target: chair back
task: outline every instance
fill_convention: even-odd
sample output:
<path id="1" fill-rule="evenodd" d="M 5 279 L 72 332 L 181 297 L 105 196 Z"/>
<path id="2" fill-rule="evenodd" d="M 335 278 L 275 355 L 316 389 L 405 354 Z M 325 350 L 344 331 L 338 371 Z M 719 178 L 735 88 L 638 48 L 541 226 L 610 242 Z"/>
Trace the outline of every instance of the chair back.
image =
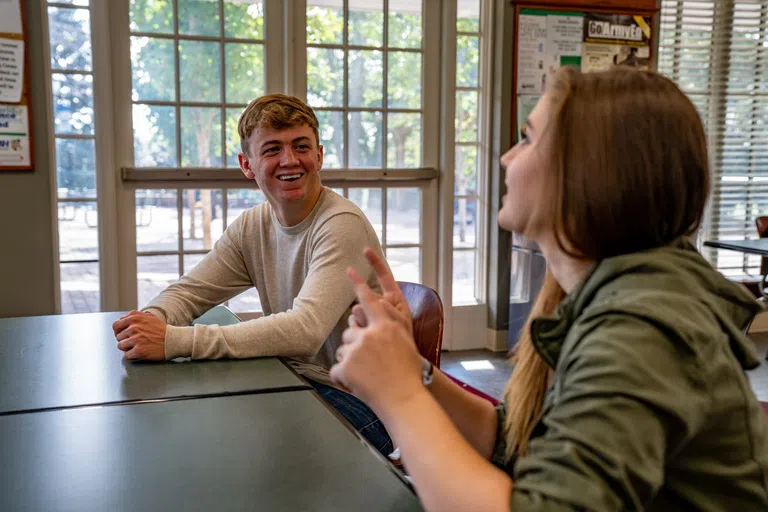
<path id="1" fill-rule="evenodd" d="M 768 216 L 760 216 L 755 219 L 755 222 L 759 238 L 764 238 L 768 237 Z M 760 272 L 762 276 L 768 274 L 768 258 L 764 257 L 761 260 L 761 265 Z"/>
<path id="2" fill-rule="evenodd" d="M 438 294 L 431 288 L 420 284 L 397 281 L 408 304 L 412 317 L 414 338 L 420 354 L 428 360 L 435 366 L 439 368 L 443 331 L 443 304 Z"/>

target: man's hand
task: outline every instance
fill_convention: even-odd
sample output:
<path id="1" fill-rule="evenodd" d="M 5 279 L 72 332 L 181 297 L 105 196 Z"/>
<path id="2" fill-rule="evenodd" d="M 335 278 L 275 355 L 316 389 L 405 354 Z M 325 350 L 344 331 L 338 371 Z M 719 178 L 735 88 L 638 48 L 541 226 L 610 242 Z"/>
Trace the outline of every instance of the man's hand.
<path id="1" fill-rule="evenodd" d="M 160 361 L 165 360 L 165 350 L 164 346 L 167 324 L 154 315 L 134 310 L 113 323 L 113 331 L 118 342 L 116 347 L 124 352 L 124 358 L 130 360 L 147 360 Z"/>

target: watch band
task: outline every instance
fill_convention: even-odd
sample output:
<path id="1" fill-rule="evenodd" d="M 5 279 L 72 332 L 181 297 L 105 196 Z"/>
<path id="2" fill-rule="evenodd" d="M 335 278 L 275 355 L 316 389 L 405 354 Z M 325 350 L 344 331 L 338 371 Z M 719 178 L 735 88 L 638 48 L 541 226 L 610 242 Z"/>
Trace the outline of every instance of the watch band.
<path id="1" fill-rule="evenodd" d="M 434 369 L 433 364 L 425 358 L 421 358 L 423 359 L 422 366 L 422 382 L 426 387 L 430 387 L 432 383 L 433 379 L 433 375 Z"/>

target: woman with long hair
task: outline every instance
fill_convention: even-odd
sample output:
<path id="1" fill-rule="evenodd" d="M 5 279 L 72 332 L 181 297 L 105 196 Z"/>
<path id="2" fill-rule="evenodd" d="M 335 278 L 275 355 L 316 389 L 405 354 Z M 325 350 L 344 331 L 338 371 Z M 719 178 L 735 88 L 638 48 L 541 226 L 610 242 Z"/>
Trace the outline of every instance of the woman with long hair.
<path id="1" fill-rule="evenodd" d="M 695 107 L 670 80 L 650 72 L 622 69 L 586 75 L 563 67 L 529 118 L 523 140 L 502 157 L 507 191 L 497 218 L 502 228 L 525 235 L 538 244 L 548 264 L 548 276 L 519 343 L 514 371 L 500 408 L 459 388 L 420 357 L 413 342 L 407 306 L 386 266 L 367 250 L 385 293 L 376 296 L 353 270 L 348 272 L 359 299 L 330 375 L 371 406 L 392 435 L 423 504 L 430 510 L 768 510 L 768 426 L 743 369 L 759 365 L 752 343 L 742 332 L 760 308 L 748 292 L 713 270 L 688 240 L 700 225 L 709 191 L 709 173 L 705 135 Z"/>

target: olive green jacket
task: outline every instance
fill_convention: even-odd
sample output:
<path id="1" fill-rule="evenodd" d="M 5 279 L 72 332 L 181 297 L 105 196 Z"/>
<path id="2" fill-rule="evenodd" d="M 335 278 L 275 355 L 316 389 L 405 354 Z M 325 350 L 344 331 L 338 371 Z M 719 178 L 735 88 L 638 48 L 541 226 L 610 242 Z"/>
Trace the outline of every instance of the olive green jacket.
<path id="1" fill-rule="evenodd" d="M 528 455 L 506 464 L 515 482 L 510 505 L 513 511 L 634 510 L 768 511 L 768 423 L 743 370 L 759 365 L 752 342 L 741 333 L 760 308 L 750 294 L 715 271 L 687 241 L 672 246 L 602 260 L 558 308 L 556 316 L 537 318 L 532 324 L 532 338 L 537 351 L 555 369 L 551 389 L 546 399 L 538 436 L 530 442 Z M 501 431 L 493 460 L 503 466 L 504 443 Z"/>

